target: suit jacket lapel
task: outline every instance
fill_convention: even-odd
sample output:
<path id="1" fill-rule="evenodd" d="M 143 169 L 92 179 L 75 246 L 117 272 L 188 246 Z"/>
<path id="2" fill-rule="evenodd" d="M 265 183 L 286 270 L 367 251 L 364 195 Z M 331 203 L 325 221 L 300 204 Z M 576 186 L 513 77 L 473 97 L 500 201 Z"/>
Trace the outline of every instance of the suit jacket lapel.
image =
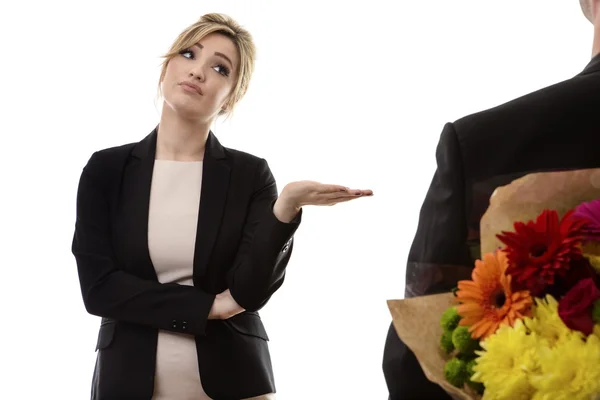
<path id="1" fill-rule="evenodd" d="M 210 131 L 206 146 L 203 167 L 203 176 L 195 247 L 194 262 L 194 282 L 204 275 L 219 231 L 229 188 L 230 168 L 227 163 L 224 149 L 212 132 Z"/>
<path id="2" fill-rule="evenodd" d="M 126 168 L 123 185 L 123 211 L 121 218 L 125 220 L 128 234 L 126 238 L 132 246 L 132 260 L 137 274 L 145 279 L 158 280 L 149 252 L 148 241 L 148 224 L 151 184 L 156 150 L 157 127 L 133 148 L 132 153 L 133 160 Z"/>

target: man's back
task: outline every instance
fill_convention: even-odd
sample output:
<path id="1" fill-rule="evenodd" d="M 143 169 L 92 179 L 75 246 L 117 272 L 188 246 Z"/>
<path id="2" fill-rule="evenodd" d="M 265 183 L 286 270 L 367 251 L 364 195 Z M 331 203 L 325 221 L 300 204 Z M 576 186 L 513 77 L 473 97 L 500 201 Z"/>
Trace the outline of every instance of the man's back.
<path id="1" fill-rule="evenodd" d="M 446 124 L 436 151 L 437 169 L 421 210 L 417 232 L 409 254 L 406 277 L 406 296 L 411 297 L 451 290 L 460 279 L 469 279 L 475 258 L 479 258 L 479 222 L 488 205 L 491 194 L 498 187 L 530 172 L 592 168 L 600 167 L 600 56 L 596 56 L 580 74 L 568 80 L 519 98 L 495 108 L 465 117 L 452 124 Z M 438 399 L 448 398 L 440 388 L 427 381 L 412 354 L 397 337 L 394 328 L 390 326 L 384 357 L 384 371 L 391 399 Z"/>
<path id="2" fill-rule="evenodd" d="M 437 149 L 438 169 L 422 208 L 417 233 L 409 254 L 406 281 L 406 296 L 424 295 L 452 289 L 457 284 L 455 279 L 438 288 L 414 280 L 412 270 L 420 267 L 412 263 L 430 263 L 466 266 L 468 278 L 474 261 L 473 256 L 478 257 L 479 222 L 488 205 L 491 194 L 498 187 L 528 173 L 539 171 L 560 170 L 600 167 L 600 56 L 596 56 L 582 73 L 570 79 L 524 96 L 489 110 L 468 116 L 446 126 Z M 448 241 L 449 228 L 454 231 L 454 240 Z M 455 221 L 453 230 L 449 220 Z"/>

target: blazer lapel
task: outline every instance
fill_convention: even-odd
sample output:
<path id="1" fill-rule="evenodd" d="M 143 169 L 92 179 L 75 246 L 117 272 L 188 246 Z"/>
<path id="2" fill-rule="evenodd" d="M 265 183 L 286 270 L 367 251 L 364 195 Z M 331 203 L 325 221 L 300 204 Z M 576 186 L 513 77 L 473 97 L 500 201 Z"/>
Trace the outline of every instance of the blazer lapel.
<path id="1" fill-rule="evenodd" d="M 219 232 L 228 193 L 231 168 L 227 163 L 224 149 L 211 131 L 206 144 L 203 167 L 202 183 L 195 249 L 194 258 L 194 282 L 205 274 L 212 250 Z"/>
<path id="2" fill-rule="evenodd" d="M 151 184 L 156 150 L 157 127 L 150 134 L 136 145 L 132 151 L 133 159 L 126 168 L 123 185 L 123 193 L 122 200 L 124 204 L 121 218 L 125 221 L 126 231 L 128 235 L 125 239 L 132 245 L 132 266 L 136 268 L 136 273 L 145 279 L 158 280 L 149 252 L 148 241 L 148 224 Z"/>

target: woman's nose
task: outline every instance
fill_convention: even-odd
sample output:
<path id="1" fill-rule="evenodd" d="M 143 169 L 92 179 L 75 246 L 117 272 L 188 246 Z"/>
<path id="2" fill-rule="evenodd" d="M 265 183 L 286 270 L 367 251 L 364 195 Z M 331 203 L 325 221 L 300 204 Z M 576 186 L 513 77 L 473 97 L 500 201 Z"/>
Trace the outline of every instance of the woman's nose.
<path id="1" fill-rule="evenodd" d="M 196 79 L 200 81 L 204 81 L 205 76 L 203 71 L 201 67 L 197 67 L 190 70 L 189 74 L 190 78 Z"/>

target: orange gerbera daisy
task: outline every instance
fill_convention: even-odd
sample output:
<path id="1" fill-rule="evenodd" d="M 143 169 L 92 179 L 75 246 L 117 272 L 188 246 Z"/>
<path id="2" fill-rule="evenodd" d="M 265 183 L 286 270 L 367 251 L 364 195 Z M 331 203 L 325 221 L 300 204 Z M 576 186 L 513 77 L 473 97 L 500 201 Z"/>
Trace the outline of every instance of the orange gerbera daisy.
<path id="1" fill-rule="evenodd" d="M 469 331 L 474 339 L 484 339 L 495 332 L 502 323 L 513 326 L 515 321 L 529 315 L 533 301 L 529 291 L 521 291 L 513 292 L 511 288 L 511 276 L 505 273 L 509 265 L 506 252 L 498 250 L 494 253 L 488 253 L 483 256 L 483 260 L 477 260 L 472 275 L 472 281 L 462 281 L 458 283 L 457 299 L 461 303 L 457 308 L 458 313 L 462 318 L 459 325 L 470 326 Z"/>

